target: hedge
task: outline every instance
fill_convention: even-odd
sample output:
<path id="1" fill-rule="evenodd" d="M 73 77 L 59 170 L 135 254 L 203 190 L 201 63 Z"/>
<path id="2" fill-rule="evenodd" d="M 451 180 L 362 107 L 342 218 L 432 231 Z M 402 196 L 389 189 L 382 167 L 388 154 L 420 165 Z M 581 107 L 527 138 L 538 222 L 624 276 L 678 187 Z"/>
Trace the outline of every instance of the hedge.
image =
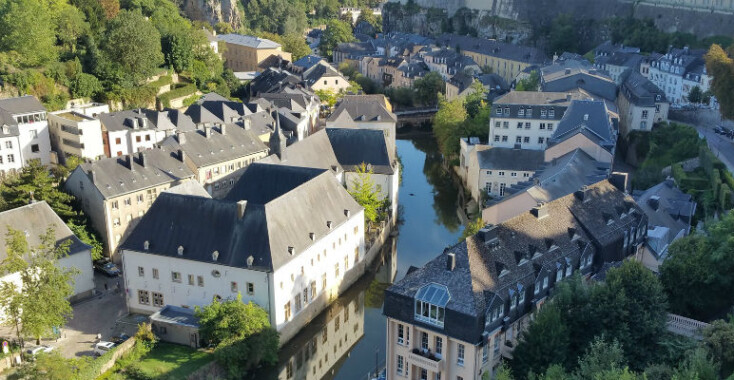
<path id="1" fill-rule="evenodd" d="M 159 96 L 159 99 L 163 107 L 170 107 L 170 100 L 193 94 L 197 91 L 197 87 L 195 85 L 190 83 L 174 89 Z"/>
<path id="2" fill-rule="evenodd" d="M 157 89 L 166 85 L 173 83 L 173 81 L 172 76 L 168 75 L 165 75 L 160 77 L 156 80 L 147 84 L 146 86 L 147 86 Z"/>

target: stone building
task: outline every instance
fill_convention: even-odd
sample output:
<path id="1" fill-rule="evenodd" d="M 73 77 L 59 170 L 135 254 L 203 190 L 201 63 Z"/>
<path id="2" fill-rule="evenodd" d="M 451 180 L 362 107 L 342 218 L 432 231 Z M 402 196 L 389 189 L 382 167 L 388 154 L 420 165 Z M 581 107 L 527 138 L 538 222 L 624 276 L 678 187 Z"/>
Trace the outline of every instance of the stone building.
<path id="1" fill-rule="evenodd" d="M 262 71 L 260 64 L 271 56 L 276 56 L 286 61 L 292 61 L 291 53 L 284 52 L 281 45 L 275 42 L 265 39 L 257 37 L 237 34 L 225 34 L 217 36 L 218 41 L 223 42 L 226 48 L 222 52 L 226 67 L 234 71 L 239 72 Z"/>

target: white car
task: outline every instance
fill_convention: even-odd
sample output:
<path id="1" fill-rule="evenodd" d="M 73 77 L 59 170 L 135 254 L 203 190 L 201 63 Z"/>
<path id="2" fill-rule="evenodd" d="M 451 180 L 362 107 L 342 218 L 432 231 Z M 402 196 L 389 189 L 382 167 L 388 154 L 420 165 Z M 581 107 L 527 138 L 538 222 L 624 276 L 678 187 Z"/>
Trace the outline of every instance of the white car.
<path id="1" fill-rule="evenodd" d="M 115 347 L 115 343 L 112 342 L 102 341 L 98 343 L 97 343 L 94 348 L 94 354 L 97 356 L 102 356 L 114 347 Z"/>
<path id="2" fill-rule="evenodd" d="M 43 345 L 42 346 L 38 346 L 30 348 L 27 349 L 26 352 L 28 355 L 35 356 L 40 353 L 47 353 L 52 352 L 54 348 L 49 346 Z"/>

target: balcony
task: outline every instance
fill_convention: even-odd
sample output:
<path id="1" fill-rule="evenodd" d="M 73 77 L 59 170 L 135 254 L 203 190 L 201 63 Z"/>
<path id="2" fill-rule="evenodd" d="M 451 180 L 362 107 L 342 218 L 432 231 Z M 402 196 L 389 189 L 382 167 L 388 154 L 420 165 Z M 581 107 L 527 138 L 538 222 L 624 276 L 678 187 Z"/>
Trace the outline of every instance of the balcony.
<path id="1" fill-rule="evenodd" d="M 415 348 L 410 352 L 408 356 L 408 360 L 413 364 L 417 366 L 433 372 L 439 372 L 443 369 L 443 365 L 444 361 L 441 357 L 429 351 L 425 352 L 421 349 Z"/>

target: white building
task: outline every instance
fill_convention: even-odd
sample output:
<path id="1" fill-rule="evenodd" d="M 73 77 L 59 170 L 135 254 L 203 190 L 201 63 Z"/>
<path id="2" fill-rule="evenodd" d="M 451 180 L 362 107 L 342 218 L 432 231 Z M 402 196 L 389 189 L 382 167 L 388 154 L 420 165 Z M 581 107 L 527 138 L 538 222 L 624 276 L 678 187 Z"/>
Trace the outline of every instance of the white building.
<path id="1" fill-rule="evenodd" d="M 52 147 L 57 154 L 61 162 L 65 162 L 66 158 L 71 155 L 90 160 L 95 160 L 105 156 L 101 122 L 96 118 L 99 114 L 109 112 L 109 106 L 105 104 L 91 103 L 74 107 L 61 111 L 53 112 L 48 115 L 50 136 Z"/>
<path id="2" fill-rule="evenodd" d="M 11 170 L 16 170 L 25 165 L 32 160 L 38 160 L 46 166 L 52 162 L 52 154 L 45 107 L 32 95 L 0 100 L 0 125 L 3 130 L 0 140 L 4 144 L 0 148 L 0 156 L 2 160 L 0 164 L 0 169 L 5 173 Z"/>
<path id="3" fill-rule="evenodd" d="M 74 292 L 70 300 L 77 300 L 91 296 L 95 288 L 93 277 L 93 272 L 91 254 L 91 247 L 79 240 L 61 219 L 46 202 L 41 201 L 0 213 L 0 225 L 5 226 L 0 236 L 0 251 L 5 259 L 8 243 L 6 233 L 8 227 L 25 232 L 26 238 L 30 248 L 34 248 L 42 243 L 40 238 L 49 228 L 53 228 L 57 244 L 69 243 L 68 251 L 65 256 L 58 260 L 58 266 L 65 269 L 72 268 L 80 270 L 74 277 Z M 11 282 L 20 287 L 21 283 L 19 273 L 11 273 L 0 276 L 0 283 Z"/>
<path id="4" fill-rule="evenodd" d="M 565 112 L 572 100 L 584 99 L 588 98 L 580 92 L 567 93 L 555 92 L 513 91 L 494 100 L 490 121 L 488 144 L 493 147 L 513 148 L 518 147 L 523 149 L 542 150 L 547 147 L 548 140 L 553 134 Z"/>
<path id="5" fill-rule="evenodd" d="M 703 93 L 709 90 L 711 78 L 707 73 L 703 56 L 707 52 L 704 50 L 691 50 L 687 47 L 680 49 L 672 49 L 667 53 L 659 56 L 651 61 L 648 78 L 659 88 L 663 90 L 672 107 L 680 107 L 689 103 L 688 98 L 691 90 L 695 87 L 699 87 Z M 712 104 L 716 103 L 712 98 Z"/>
<path id="6" fill-rule="evenodd" d="M 289 340 L 363 273 L 365 249 L 364 234 L 364 211 L 327 170 L 256 164 L 249 166 L 235 186 L 223 200 L 173 194 L 162 194 L 121 247 L 128 307 L 133 312 L 152 314 L 167 304 L 188 308 L 207 305 L 216 299 L 232 299 L 241 294 L 243 302 L 255 302 L 269 313 L 271 325 L 280 332 L 281 344 Z"/>

